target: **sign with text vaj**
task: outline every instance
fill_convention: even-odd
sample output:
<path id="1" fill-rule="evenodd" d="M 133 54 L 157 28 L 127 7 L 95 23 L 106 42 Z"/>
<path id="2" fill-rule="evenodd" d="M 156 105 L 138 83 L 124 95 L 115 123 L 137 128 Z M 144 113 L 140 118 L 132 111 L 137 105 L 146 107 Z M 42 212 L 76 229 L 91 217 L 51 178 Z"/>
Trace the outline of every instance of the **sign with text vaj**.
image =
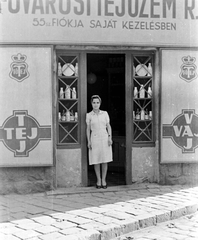
<path id="1" fill-rule="evenodd" d="M 149 46 L 198 46 L 198 0 L 30 0 L 0 0 L 0 43 L 32 43 L 69 44 L 101 44 L 122 45 L 134 44 L 138 46 L 144 45 Z"/>
<path id="2" fill-rule="evenodd" d="M 0 166 L 45 166 L 53 164 L 53 149 L 52 126 L 52 111 L 51 78 L 51 47 L 6 47 L 0 49 L 1 62 L 0 67 L 0 136 Z"/>
<path id="3" fill-rule="evenodd" d="M 188 50 L 161 50 L 162 58 L 161 64 L 162 68 L 161 91 L 161 163 L 194 162 L 198 162 L 198 51 Z"/>

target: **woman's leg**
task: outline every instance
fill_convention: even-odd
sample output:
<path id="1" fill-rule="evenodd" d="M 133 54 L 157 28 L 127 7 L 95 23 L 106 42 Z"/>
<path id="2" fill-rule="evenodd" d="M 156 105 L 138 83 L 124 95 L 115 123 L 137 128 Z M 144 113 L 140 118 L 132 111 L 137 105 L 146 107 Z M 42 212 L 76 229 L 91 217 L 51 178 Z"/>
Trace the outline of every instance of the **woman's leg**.
<path id="1" fill-rule="evenodd" d="M 101 177 L 100 168 L 100 164 L 95 164 L 94 167 L 95 172 L 97 179 L 97 185 L 100 186 L 101 186 Z"/>
<path id="2" fill-rule="evenodd" d="M 108 185 L 106 183 L 106 177 L 108 168 L 108 164 L 106 163 L 102 163 L 102 185 L 104 186 Z"/>

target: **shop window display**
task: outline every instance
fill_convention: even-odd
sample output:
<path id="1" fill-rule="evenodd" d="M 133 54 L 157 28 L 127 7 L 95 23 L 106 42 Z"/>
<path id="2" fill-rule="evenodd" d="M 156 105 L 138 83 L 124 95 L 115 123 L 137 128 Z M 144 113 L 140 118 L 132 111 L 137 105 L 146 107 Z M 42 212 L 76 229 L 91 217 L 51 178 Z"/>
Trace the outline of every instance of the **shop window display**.
<path id="1" fill-rule="evenodd" d="M 147 55 L 134 55 L 133 57 L 132 55 L 133 61 L 132 71 L 133 75 L 132 81 L 133 91 L 133 143 L 150 143 L 154 141 L 153 138 L 153 71 L 153 56 L 151 55 L 145 56 Z"/>

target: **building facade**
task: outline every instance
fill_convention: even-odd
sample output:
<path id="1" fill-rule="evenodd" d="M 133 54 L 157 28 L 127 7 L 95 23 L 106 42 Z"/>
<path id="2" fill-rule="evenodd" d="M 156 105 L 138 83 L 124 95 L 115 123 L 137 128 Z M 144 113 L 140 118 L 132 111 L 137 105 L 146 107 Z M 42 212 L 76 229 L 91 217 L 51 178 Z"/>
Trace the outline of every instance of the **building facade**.
<path id="1" fill-rule="evenodd" d="M 198 81 L 198 22 L 198 3 L 194 0 L 132 0 L 128 1 L 122 0 L 42 0 L 38 1 L 2 0 L 0 19 L 1 24 L 0 47 L 1 62 L 0 69 L 1 78 L 0 85 L 1 112 L 0 119 L 0 139 L 1 193 L 19 192 L 24 193 L 44 191 L 59 187 L 86 186 L 93 186 L 93 168 L 88 166 L 85 114 L 91 110 L 90 97 L 94 94 L 100 95 L 102 99 L 101 109 L 108 111 L 113 132 L 113 162 L 109 164 L 109 175 L 115 180 L 113 185 L 146 182 L 158 182 L 162 184 L 196 184 L 198 180 L 197 176 L 198 148 L 198 103 L 197 99 Z"/>

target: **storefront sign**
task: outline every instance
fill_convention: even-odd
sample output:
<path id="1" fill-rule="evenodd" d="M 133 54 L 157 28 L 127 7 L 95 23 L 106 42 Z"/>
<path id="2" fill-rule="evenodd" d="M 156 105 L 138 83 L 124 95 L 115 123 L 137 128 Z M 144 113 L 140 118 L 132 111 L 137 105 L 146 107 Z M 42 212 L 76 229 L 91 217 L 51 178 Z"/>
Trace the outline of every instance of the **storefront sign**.
<path id="1" fill-rule="evenodd" d="M 162 128 L 161 145 L 161 162 L 194 162 L 198 161 L 198 97 L 197 93 L 198 85 L 198 76 L 197 72 L 198 58 L 198 51 L 178 50 L 162 50 L 162 79 L 161 104 L 162 102 L 161 111 L 161 124 Z"/>
<path id="2" fill-rule="evenodd" d="M 197 46 L 198 38 L 197 30 L 198 22 L 198 2 L 194 0 L 126 0 L 75 0 L 34 0 L 30 1 L 26 0 L 0 0 L 0 8 L 1 12 L 0 16 L 1 28 L 0 43 L 8 43 L 12 42 L 21 43 L 66 43 L 72 43 L 80 44 L 84 43 L 91 44 L 118 44 L 159 45 Z"/>
<path id="3" fill-rule="evenodd" d="M 29 156 L 29 152 L 33 150 L 39 143 L 42 140 L 51 140 L 51 126 L 40 126 L 36 119 L 28 114 L 28 111 L 14 111 L 13 115 L 6 119 L 1 128 L 0 126 L 0 141 L 4 141 L 3 142 L 6 148 L 13 152 L 15 157 L 27 157 Z"/>
<path id="4" fill-rule="evenodd" d="M 3 60 L 0 65 L 0 113 L 0 166 L 38 166 L 53 165 L 53 147 L 52 124 L 52 96 L 51 91 L 52 87 L 51 82 L 51 47 L 7 47 L 3 48 L 0 48 L 0 55 Z"/>

